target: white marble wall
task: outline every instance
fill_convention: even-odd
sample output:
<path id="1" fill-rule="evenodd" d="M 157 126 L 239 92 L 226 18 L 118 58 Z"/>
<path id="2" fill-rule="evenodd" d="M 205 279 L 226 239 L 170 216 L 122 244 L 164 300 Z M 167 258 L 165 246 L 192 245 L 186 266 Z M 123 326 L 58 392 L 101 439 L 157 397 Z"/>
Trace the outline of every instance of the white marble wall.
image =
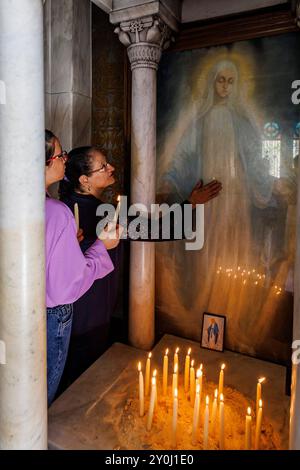
<path id="1" fill-rule="evenodd" d="M 68 150 L 76 146 L 89 144 L 91 140 L 91 99 L 92 95 L 91 50 L 91 0 L 46 0 L 44 11 L 45 33 L 45 90 L 46 124 L 60 139 L 63 147 Z"/>

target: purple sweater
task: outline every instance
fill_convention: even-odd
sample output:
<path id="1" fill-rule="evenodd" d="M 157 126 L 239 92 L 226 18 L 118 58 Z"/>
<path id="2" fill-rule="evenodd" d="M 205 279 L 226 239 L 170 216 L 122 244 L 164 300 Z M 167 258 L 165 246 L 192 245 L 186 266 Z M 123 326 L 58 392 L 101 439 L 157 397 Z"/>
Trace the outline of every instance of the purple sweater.
<path id="1" fill-rule="evenodd" d="M 103 243 L 99 239 L 83 254 L 77 240 L 77 230 L 74 216 L 68 207 L 60 201 L 47 197 L 46 200 L 46 303 L 48 307 L 72 303 L 78 299 L 89 289 L 96 279 L 102 278 L 111 272 L 114 268 L 109 255 Z"/>

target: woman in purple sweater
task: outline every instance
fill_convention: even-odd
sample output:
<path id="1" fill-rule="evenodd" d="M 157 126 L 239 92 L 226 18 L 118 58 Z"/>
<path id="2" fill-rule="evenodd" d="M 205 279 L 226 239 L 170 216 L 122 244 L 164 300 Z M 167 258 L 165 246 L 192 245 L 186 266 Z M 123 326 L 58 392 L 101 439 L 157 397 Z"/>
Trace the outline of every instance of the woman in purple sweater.
<path id="1" fill-rule="evenodd" d="M 48 406 L 53 402 L 62 374 L 65 365 L 71 332 L 73 309 L 72 304 L 86 292 L 96 280 L 104 277 L 111 272 L 114 268 L 107 251 L 117 246 L 119 242 L 118 238 L 114 240 L 109 238 L 104 241 L 97 240 L 83 255 L 77 239 L 77 230 L 74 216 L 68 207 L 60 201 L 50 198 L 47 193 L 46 202 L 46 293 L 47 315 L 47 369 L 48 391 Z M 62 151 L 59 141 L 50 131 L 46 131 L 46 164 L 45 175 L 47 192 L 50 185 L 61 180 L 64 176 L 67 153 Z"/>

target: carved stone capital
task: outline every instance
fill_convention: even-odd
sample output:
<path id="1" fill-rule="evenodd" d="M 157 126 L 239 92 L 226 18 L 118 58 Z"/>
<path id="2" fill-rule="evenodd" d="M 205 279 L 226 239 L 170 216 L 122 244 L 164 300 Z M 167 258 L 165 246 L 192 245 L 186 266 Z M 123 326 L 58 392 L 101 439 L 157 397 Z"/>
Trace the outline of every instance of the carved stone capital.
<path id="1" fill-rule="evenodd" d="M 115 33 L 118 34 L 120 42 L 128 48 L 128 54 L 132 69 L 140 67 L 147 67 L 157 69 L 161 56 L 162 50 L 166 49 L 174 39 L 172 36 L 172 31 L 158 16 L 148 16 L 124 22 L 123 22 L 115 29 Z"/>
<path id="2" fill-rule="evenodd" d="M 160 46 L 155 44 L 146 43 L 140 42 L 141 43 L 136 43 L 129 46 L 127 50 L 129 59 L 131 66 L 131 70 L 138 68 L 151 68 L 157 70 L 160 59 L 161 58 L 162 50 Z"/>

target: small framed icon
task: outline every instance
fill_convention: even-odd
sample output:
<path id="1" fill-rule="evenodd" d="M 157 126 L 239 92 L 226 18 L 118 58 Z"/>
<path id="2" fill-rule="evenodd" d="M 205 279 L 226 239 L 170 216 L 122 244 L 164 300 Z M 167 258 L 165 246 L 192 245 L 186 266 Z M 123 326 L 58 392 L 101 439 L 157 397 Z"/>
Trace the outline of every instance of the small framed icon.
<path id="1" fill-rule="evenodd" d="M 205 312 L 204 311 L 203 318 L 202 326 L 201 343 L 201 347 L 204 348 L 224 352 L 224 342 L 226 322 L 226 316 Z"/>

